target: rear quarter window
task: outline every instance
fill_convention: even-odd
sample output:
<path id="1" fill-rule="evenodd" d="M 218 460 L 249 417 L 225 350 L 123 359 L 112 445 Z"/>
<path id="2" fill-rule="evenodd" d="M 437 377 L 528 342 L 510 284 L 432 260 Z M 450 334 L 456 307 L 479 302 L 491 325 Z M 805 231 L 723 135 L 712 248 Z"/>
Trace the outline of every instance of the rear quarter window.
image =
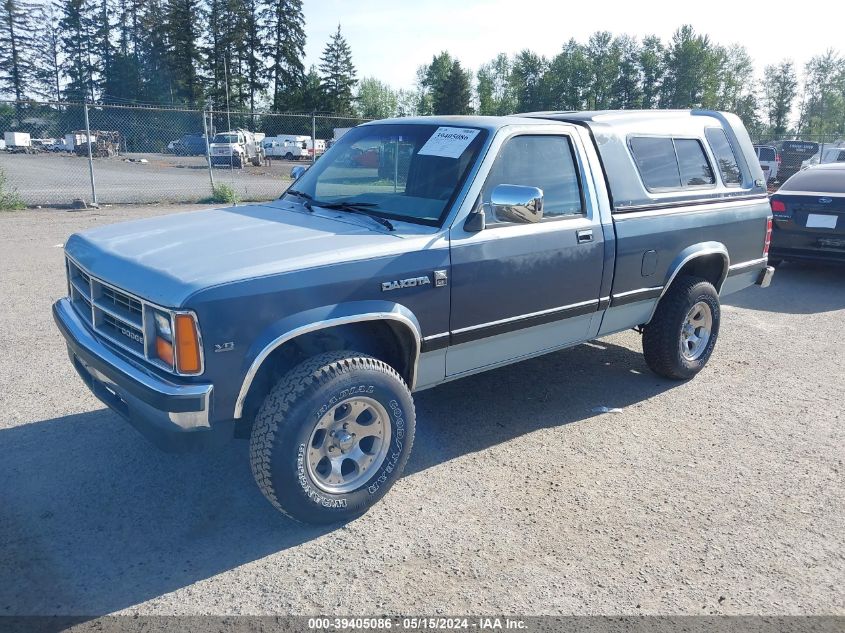
<path id="1" fill-rule="evenodd" d="M 719 128 L 707 128 L 705 131 L 705 136 L 715 159 L 723 182 L 726 186 L 733 187 L 740 186 L 742 178 L 737 158 L 731 146 L 723 129 Z"/>

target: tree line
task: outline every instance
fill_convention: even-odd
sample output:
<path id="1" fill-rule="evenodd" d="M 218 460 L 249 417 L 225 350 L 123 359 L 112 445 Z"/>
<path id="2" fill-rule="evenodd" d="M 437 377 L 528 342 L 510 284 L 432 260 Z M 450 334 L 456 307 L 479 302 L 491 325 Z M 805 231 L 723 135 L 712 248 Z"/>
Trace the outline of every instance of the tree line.
<path id="1" fill-rule="evenodd" d="M 37 7 L 25 0 L 0 0 L 0 92 L 19 100 L 36 97 L 79 102 L 205 105 L 252 111 L 261 108 L 277 111 L 326 111 L 351 116 L 356 73 L 348 45 L 339 27 L 326 44 L 319 66 L 304 69 L 305 23 L 300 0 L 53 0 Z"/>
<path id="2" fill-rule="evenodd" d="M 755 137 L 845 132 L 845 59 L 832 49 L 810 59 L 800 77 L 794 62 L 785 59 L 765 66 L 762 81 L 757 81 L 753 60 L 742 45 L 722 46 L 687 25 L 679 27 L 667 42 L 652 34 L 640 39 L 599 30 L 582 43 L 570 38 L 551 59 L 526 49 L 514 55 L 500 54 L 472 72 L 446 50 L 418 69 L 413 88 L 397 90 L 375 77 L 358 78 L 350 48 L 339 27 L 326 44 L 318 66 L 303 67 L 306 32 L 301 0 L 52 0 L 36 7 L 25 0 L 0 0 L 0 93 L 20 101 L 31 98 L 110 103 L 180 104 L 248 111 L 297 112 L 314 111 L 369 118 L 423 114 L 468 114 L 497 115 L 528 111 L 621 108 L 709 108 L 737 112 Z"/>
<path id="3" fill-rule="evenodd" d="M 409 103 L 421 114 L 479 113 L 486 116 L 530 111 L 653 108 L 702 108 L 731 111 L 740 116 L 754 137 L 780 137 L 792 134 L 811 135 L 845 133 L 845 59 L 832 49 L 815 56 L 806 64 L 801 82 L 794 62 L 787 59 L 765 66 L 761 82 L 756 79 L 754 62 L 743 45 L 721 46 L 686 24 L 675 31 L 668 43 L 653 35 L 641 39 L 602 31 L 592 34 L 584 44 L 571 38 L 551 60 L 526 49 L 515 55 L 500 54 L 472 73 L 447 52 L 442 52 L 417 71 L 416 90 Z M 374 108 L 365 111 L 367 116 L 381 117 L 391 112 Z M 394 113 L 403 114 L 402 95 L 398 91 Z M 391 102 L 383 96 L 379 103 Z"/>

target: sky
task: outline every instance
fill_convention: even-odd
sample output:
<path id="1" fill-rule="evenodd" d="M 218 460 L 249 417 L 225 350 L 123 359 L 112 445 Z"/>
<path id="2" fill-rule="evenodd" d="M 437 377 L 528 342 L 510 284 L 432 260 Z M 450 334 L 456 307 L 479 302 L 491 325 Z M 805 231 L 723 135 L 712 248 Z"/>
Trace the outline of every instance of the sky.
<path id="1" fill-rule="evenodd" d="M 561 0 L 303 0 L 306 25 L 306 67 L 319 62 L 322 51 L 339 22 L 351 49 L 359 78 L 373 76 L 397 88 L 413 88 L 417 67 L 430 62 L 433 55 L 445 49 L 474 71 L 501 52 L 512 54 L 526 48 L 552 58 L 571 37 L 584 44 L 591 33 L 601 30 L 638 36 L 656 34 L 666 42 L 680 25 L 688 23 L 720 45 L 739 43 L 746 47 L 760 75 L 764 66 L 791 57 L 799 70 L 813 56 L 831 48 L 845 51 L 845 42 L 837 0 L 818 0 L 812 3 L 775 0 L 710 0 L 703 2 L 656 0 L 603 0 L 572 3 Z M 814 11 L 800 10 L 811 5 Z"/>

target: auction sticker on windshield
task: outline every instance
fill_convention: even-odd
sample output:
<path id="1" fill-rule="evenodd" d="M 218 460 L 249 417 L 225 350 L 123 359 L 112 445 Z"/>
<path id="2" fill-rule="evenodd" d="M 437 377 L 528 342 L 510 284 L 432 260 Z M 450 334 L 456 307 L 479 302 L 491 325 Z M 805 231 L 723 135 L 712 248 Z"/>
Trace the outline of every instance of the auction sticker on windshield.
<path id="1" fill-rule="evenodd" d="M 467 128 L 445 127 L 439 127 L 419 151 L 417 155 L 424 155 L 437 156 L 451 158 L 457 158 L 461 156 L 464 151 L 476 136 L 479 134 L 480 130 Z"/>

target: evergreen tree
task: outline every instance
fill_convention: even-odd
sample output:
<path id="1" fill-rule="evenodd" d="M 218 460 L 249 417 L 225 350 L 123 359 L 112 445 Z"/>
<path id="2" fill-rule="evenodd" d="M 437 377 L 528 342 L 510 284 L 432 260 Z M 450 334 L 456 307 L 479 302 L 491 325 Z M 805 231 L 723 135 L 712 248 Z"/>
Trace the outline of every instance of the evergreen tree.
<path id="1" fill-rule="evenodd" d="M 352 62 L 351 50 L 341 32 L 340 24 L 336 32 L 332 35 L 324 50 L 320 63 L 321 83 L 327 106 L 334 114 L 349 115 L 353 114 L 352 102 L 353 96 L 353 89 L 357 83 L 355 67 Z"/>
<path id="2" fill-rule="evenodd" d="M 434 114 L 434 105 L 435 101 L 442 99 L 441 93 L 452 67 L 453 60 L 448 52 L 442 50 L 440 54 L 433 56 L 431 64 L 419 67 L 417 71 L 417 83 L 419 98 L 416 110 L 422 115 L 429 115 Z"/>
<path id="3" fill-rule="evenodd" d="M 41 27 L 41 31 L 34 39 L 34 61 L 35 73 L 38 83 L 38 93 L 51 100 L 59 100 L 61 96 L 61 60 L 60 56 L 61 40 L 61 33 L 59 25 L 59 10 L 53 2 L 48 2 L 39 8 L 37 20 Z"/>
<path id="4" fill-rule="evenodd" d="M 764 72 L 764 101 L 769 133 L 776 137 L 785 135 L 789 128 L 789 119 L 797 92 L 798 83 L 795 70 L 792 62 L 787 59 L 778 64 L 766 66 Z"/>
<path id="5" fill-rule="evenodd" d="M 243 48 L 240 27 L 242 14 L 239 10 L 238 0 L 209 0 L 208 15 L 208 28 L 206 37 L 208 44 L 205 54 L 206 67 L 210 76 L 209 83 L 208 96 L 214 105 L 219 108 L 225 107 L 228 85 L 229 102 L 232 107 L 238 107 L 241 103 L 240 76 L 240 63 Z"/>
<path id="6" fill-rule="evenodd" d="M 18 0 L 3 0 L 0 4 L 0 93 L 9 92 L 17 102 L 25 99 L 34 82 L 34 70 L 30 56 L 32 44 L 32 32 L 31 17 L 32 7 Z M 16 116 L 20 122 L 21 106 L 19 102 L 16 106 Z"/>
<path id="7" fill-rule="evenodd" d="M 202 100 L 202 86 L 199 75 L 199 67 L 201 63 L 201 54 L 200 39 L 204 22 L 204 13 L 199 0 L 168 0 L 165 10 L 165 21 L 163 25 L 167 46 L 167 61 L 172 80 L 174 101 L 195 104 Z"/>
<path id="8" fill-rule="evenodd" d="M 64 88 L 64 97 L 70 101 L 93 101 L 95 97 L 95 75 L 93 33 L 93 18 L 91 14 L 91 7 L 87 0 L 65 0 L 63 7 L 63 16 L 60 22 L 60 27 L 64 35 L 61 44 L 64 64 L 63 73 L 68 80 Z"/>
<path id="9" fill-rule="evenodd" d="M 141 60 L 141 53 L 145 36 L 142 29 L 143 8 L 140 4 L 145 0 L 118 0 L 116 25 L 117 31 L 117 42 L 113 55 L 113 80 L 108 82 L 108 90 L 111 100 L 118 102 L 134 101 L 140 98 L 142 93 Z"/>
<path id="10" fill-rule="evenodd" d="M 243 30 L 240 34 L 242 42 L 243 103 L 248 103 L 250 112 L 255 113 L 257 99 L 265 88 L 264 54 L 266 47 L 262 40 L 262 30 L 260 26 L 260 13 L 259 0 L 240 0 L 241 23 L 243 24 Z"/>
<path id="11" fill-rule="evenodd" d="M 114 46 L 112 40 L 112 15 L 111 0 L 92 0 L 92 15 L 93 61 L 94 70 L 98 76 L 98 80 L 95 84 L 99 90 L 101 98 L 105 101 L 110 99 L 112 90 L 120 80 L 114 76 Z"/>
<path id="12" fill-rule="evenodd" d="M 141 90 L 136 99 L 148 103 L 174 103 L 173 83 L 169 68 L 166 33 L 162 26 L 165 22 L 165 8 L 162 0 L 145 0 L 143 7 L 143 12 L 139 17 L 140 26 L 142 31 L 140 38 L 138 56 L 140 64 L 139 70 L 141 78 Z"/>
<path id="13" fill-rule="evenodd" d="M 277 111 L 290 110 L 300 106 L 302 91 L 306 80 L 303 62 L 306 37 L 304 27 L 304 17 L 302 9 L 302 0 L 264 0 L 262 19 L 267 29 L 267 52 L 270 62 L 266 72 L 272 91 L 272 110 Z"/>
<path id="14" fill-rule="evenodd" d="M 321 77 L 316 67 L 312 65 L 309 69 L 305 76 L 303 84 L 295 94 L 292 104 L 292 109 L 314 112 L 319 111 L 323 111 L 329 109 L 325 102 L 325 97 L 321 83 Z"/>
<path id="15" fill-rule="evenodd" d="M 462 67 L 458 60 L 454 60 L 448 75 L 440 90 L 435 96 L 433 103 L 434 114 L 443 115 L 462 115 L 471 113 L 470 101 L 471 97 L 471 80 L 469 75 Z"/>

